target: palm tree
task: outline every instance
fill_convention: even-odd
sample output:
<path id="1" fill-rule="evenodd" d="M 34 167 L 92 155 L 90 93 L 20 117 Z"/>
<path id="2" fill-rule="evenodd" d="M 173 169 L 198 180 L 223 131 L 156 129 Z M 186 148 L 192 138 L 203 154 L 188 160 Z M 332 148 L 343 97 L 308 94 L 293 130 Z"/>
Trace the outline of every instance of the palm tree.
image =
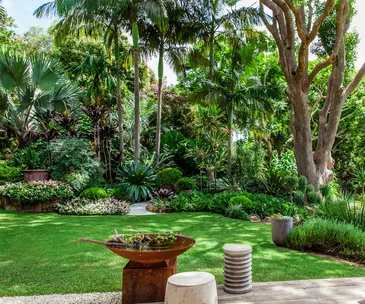
<path id="1" fill-rule="evenodd" d="M 32 135 L 36 129 L 36 121 L 33 119 L 35 114 L 45 110 L 64 110 L 70 105 L 78 101 L 81 97 L 81 90 L 73 86 L 69 81 L 64 78 L 61 67 L 58 61 L 48 59 L 43 55 L 28 59 L 20 55 L 12 53 L 4 50 L 0 55 L 0 89 L 1 103 L 7 105 L 6 110 L 2 118 L 7 127 L 13 131 L 18 142 L 19 147 L 22 148 L 30 144 Z"/>
<path id="2" fill-rule="evenodd" d="M 155 151 L 158 158 L 160 154 L 162 110 L 162 106 L 164 67 L 164 60 L 166 60 L 173 68 L 177 74 L 184 73 L 184 68 L 183 61 L 189 49 L 185 44 L 195 41 L 197 29 L 197 24 L 190 21 L 185 11 L 176 3 L 168 3 L 166 6 L 168 21 L 162 23 L 146 19 L 141 19 L 139 23 L 140 33 L 142 42 L 141 53 L 147 57 L 158 55 L 158 100 L 157 113 L 156 134 Z"/>
<path id="3" fill-rule="evenodd" d="M 44 4 L 35 11 L 36 16 L 48 15 L 51 13 L 56 13 L 62 17 L 70 16 L 75 12 L 85 11 L 88 18 L 85 18 L 85 14 L 76 14 L 76 18 L 71 18 L 72 22 L 68 24 L 78 24 L 82 23 L 89 24 L 94 24 L 99 18 L 109 20 L 110 27 L 106 33 L 105 37 L 109 37 L 108 42 L 113 41 L 115 53 L 118 53 L 119 46 L 117 36 L 120 27 L 130 30 L 132 35 L 133 47 L 134 69 L 135 119 L 135 146 L 134 157 L 137 162 L 140 157 L 140 106 L 139 83 L 139 59 L 140 55 L 139 44 L 139 35 L 138 18 L 142 16 L 147 16 L 152 19 L 157 20 L 162 24 L 165 20 L 166 14 L 165 3 L 169 0 L 74 0 L 70 1 L 62 0 L 55 0 L 55 1 Z M 117 97 L 120 101 L 120 87 L 117 93 Z M 119 105 L 118 112 L 121 115 L 122 108 Z M 116 59 L 119 64 L 119 56 L 117 55 Z"/>
<path id="4" fill-rule="evenodd" d="M 244 116 L 254 118 L 256 113 L 266 112 L 271 108 L 267 100 L 274 95 L 274 90 L 264 86 L 257 77 L 246 77 L 246 67 L 252 60 L 254 54 L 257 50 L 255 45 L 248 45 L 234 29 L 223 39 L 226 44 L 225 59 L 221 64 L 221 70 L 214 70 L 213 81 L 209 79 L 202 82 L 193 95 L 193 100 L 205 100 L 209 102 L 217 103 L 227 114 L 227 124 L 229 136 L 228 149 L 228 176 L 231 177 L 232 161 L 233 135 L 233 125 L 235 111 L 238 107 Z M 221 48 L 224 48 L 224 44 L 222 44 Z"/>
<path id="5" fill-rule="evenodd" d="M 115 88 L 115 79 L 112 75 L 111 71 L 112 67 L 108 62 L 106 57 L 102 56 L 98 57 L 94 55 L 89 55 L 77 69 L 81 78 L 86 75 L 92 80 L 87 93 L 89 104 L 89 106 L 82 109 L 85 114 L 91 118 L 95 129 L 94 132 L 95 147 L 97 158 L 100 159 L 100 121 L 109 110 L 103 105 L 102 97 L 106 91 L 111 91 L 114 86 Z"/>
<path id="6" fill-rule="evenodd" d="M 240 0 L 225 1 L 227 0 L 200 0 L 199 5 L 201 9 L 205 11 L 205 19 L 201 22 L 199 34 L 203 41 L 208 43 L 209 51 L 209 79 L 212 80 L 214 72 L 214 58 L 215 46 L 217 37 L 225 33 L 225 27 L 238 29 L 250 25 L 261 25 L 263 15 L 258 9 L 251 6 L 247 7 L 235 8 L 239 1 Z"/>

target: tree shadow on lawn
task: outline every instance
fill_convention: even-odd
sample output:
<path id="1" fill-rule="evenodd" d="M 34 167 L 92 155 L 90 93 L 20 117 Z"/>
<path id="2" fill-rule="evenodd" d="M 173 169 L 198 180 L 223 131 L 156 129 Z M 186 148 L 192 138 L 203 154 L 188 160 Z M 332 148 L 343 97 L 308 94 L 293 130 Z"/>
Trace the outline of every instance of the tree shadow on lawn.
<path id="1" fill-rule="evenodd" d="M 271 240 L 271 226 L 267 225 L 233 220 L 216 214 L 202 213 L 169 214 L 154 216 L 96 216 L 88 217 L 62 216 L 55 214 L 12 214 L 8 217 L 0 212 L 0 245 L 5 249 L 0 251 L 0 266 L 0 296 L 13 295 L 31 295 L 38 294 L 118 291 L 121 287 L 122 270 L 127 262 L 101 246 L 83 243 L 73 244 L 74 240 L 84 237 L 103 241 L 113 236 L 113 228 L 117 228 L 119 233 L 132 233 L 174 231 L 196 238 L 196 245 L 178 258 L 178 271 L 207 271 L 215 275 L 218 284 L 223 283 L 223 245 L 230 243 L 243 243 L 253 246 L 253 280 L 257 282 L 357 276 L 365 276 L 365 269 L 355 268 L 343 263 L 283 248 L 275 247 Z"/>

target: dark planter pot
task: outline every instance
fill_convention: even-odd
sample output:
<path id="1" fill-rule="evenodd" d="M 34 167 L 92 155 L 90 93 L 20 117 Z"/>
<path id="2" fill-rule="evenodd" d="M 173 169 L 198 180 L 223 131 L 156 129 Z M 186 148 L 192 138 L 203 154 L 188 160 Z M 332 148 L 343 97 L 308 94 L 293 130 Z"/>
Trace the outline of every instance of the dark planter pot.
<path id="1" fill-rule="evenodd" d="M 272 239 L 275 245 L 281 247 L 286 247 L 286 241 L 289 234 L 292 229 L 293 225 L 293 221 L 291 217 L 283 217 L 285 218 L 276 219 L 272 219 Z"/>
<path id="2" fill-rule="evenodd" d="M 160 185 L 160 189 L 170 190 L 171 191 L 176 192 L 177 186 L 176 184 L 172 184 L 168 185 Z"/>
<path id="3" fill-rule="evenodd" d="M 48 180 L 49 178 L 49 170 L 23 170 L 24 178 L 25 181 L 41 181 Z"/>

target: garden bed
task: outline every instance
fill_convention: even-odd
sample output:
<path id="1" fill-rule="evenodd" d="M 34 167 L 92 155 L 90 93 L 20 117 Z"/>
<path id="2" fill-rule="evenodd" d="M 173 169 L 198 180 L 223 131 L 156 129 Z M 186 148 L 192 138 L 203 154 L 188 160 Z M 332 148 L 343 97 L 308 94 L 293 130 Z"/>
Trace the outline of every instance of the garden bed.
<path id="1" fill-rule="evenodd" d="M 56 210 L 56 206 L 59 202 L 59 200 L 47 201 L 36 203 L 31 203 L 33 204 L 27 203 L 22 203 L 18 201 L 14 200 L 12 200 L 8 197 L 2 196 L 1 199 L 1 207 L 6 210 L 9 211 L 15 211 L 31 213 L 35 213 L 44 212 L 42 213 L 51 212 L 55 212 Z"/>

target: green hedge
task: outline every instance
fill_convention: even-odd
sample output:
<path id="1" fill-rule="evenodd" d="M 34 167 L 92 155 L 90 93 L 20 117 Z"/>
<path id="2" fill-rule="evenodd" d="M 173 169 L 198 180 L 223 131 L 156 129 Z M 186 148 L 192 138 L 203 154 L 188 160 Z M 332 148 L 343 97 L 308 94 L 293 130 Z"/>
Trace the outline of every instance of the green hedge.
<path id="1" fill-rule="evenodd" d="M 279 213 L 283 215 L 293 215 L 299 213 L 298 208 L 294 206 L 284 199 L 278 198 L 263 194 L 253 194 L 246 192 L 226 192 L 215 194 L 204 194 L 194 190 L 192 193 L 182 193 L 178 195 L 171 201 L 171 208 L 177 212 L 192 212 L 207 211 L 221 214 L 225 214 L 232 198 L 245 196 L 251 203 L 244 204 L 244 212 L 251 214 L 256 214 L 263 218 Z"/>
<path id="2" fill-rule="evenodd" d="M 305 221 L 304 224 L 293 229 L 289 235 L 287 242 L 287 247 L 303 251 L 313 251 L 336 256 L 356 262 L 365 263 L 365 233 L 352 225 L 329 220 L 317 219 Z"/>
<path id="3" fill-rule="evenodd" d="M 97 187 L 93 187 L 83 190 L 79 197 L 91 200 L 96 200 L 105 198 L 109 197 L 109 196 L 105 189 Z"/>
<path id="4" fill-rule="evenodd" d="M 181 177 L 182 179 L 182 173 L 179 169 L 173 168 L 166 168 L 157 173 L 157 179 L 160 185 L 171 185 L 177 183 L 177 182 Z"/>

